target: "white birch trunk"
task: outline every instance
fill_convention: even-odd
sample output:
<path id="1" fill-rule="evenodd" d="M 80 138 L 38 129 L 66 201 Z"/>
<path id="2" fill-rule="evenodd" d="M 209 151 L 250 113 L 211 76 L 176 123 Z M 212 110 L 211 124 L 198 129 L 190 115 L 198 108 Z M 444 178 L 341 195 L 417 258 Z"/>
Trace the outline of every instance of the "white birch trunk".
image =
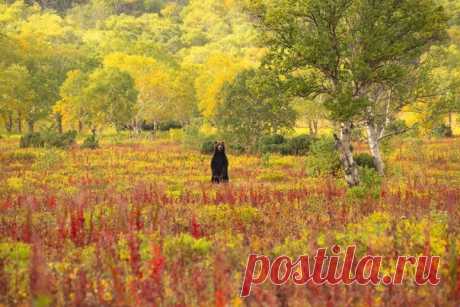
<path id="1" fill-rule="evenodd" d="M 379 137 L 379 133 L 376 128 L 372 121 L 368 121 L 367 126 L 367 130 L 368 142 L 371 154 L 373 158 L 375 167 L 376 167 L 378 173 L 382 176 L 384 175 L 384 168 L 385 168 L 384 164 L 380 150 Z"/>
<path id="2" fill-rule="evenodd" d="M 341 129 L 339 136 L 335 136 L 336 142 L 336 146 L 339 152 L 341 163 L 345 173 L 345 179 L 348 185 L 351 187 L 359 185 L 359 177 L 358 168 L 356 162 L 354 161 L 351 143 L 352 127 L 351 121 L 347 123 L 343 123 Z"/>

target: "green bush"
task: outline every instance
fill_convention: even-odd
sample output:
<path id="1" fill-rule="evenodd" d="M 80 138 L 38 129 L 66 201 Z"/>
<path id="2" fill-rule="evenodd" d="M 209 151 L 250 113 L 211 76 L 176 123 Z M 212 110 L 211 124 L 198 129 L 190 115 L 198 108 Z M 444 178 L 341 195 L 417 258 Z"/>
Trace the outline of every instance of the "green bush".
<path id="1" fill-rule="evenodd" d="M 341 165 L 338 152 L 337 152 L 334 139 L 330 137 L 322 137 L 311 143 L 310 149 L 310 153 L 307 157 L 306 161 L 306 165 L 310 174 L 318 176 L 328 174 L 335 175 L 340 171 Z"/>
<path id="2" fill-rule="evenodd" d="M 20 147 L 22 148 L 35 147 L 43 147 L 45 146 L 45 142 L 40 133 L 36 132 L 37 133 L 28 133 L 24 135 L 20 138 Z"/>
<path id="3" fill-rule="evenodd" d="M 6 158 L 10 161 L 27 162 L 33 162 L 36 158 L 36 154 L 32 152 L 16 151 L 14 151 L 7 155 L 6 154 Z"/>
<path id="4" fill-rule="evenodd" d="M 76 142 L 75 140 L 77 133 L 76 131 L 69 131 L 65 133 L 58 133 L 54 131 L 50 130 L 42 133 L 37 132 L 35 133 L 28 133 L 21 137 L 20 142 L 20 148 L 35 147 L 46 147 L 67 148 Z"/>
<path id="5" fill-rule="evenodd" d="M 260 140 L 258 148 L 261 153 L 277 153 L 283 155 L 304 155 L 308 153 L 310 146 L 314 139 L 308 135 L 301 135 L 291 138 L 285 138 L 281 135 L 276 134 L 271 136 L 266 136 Z"/>
<path id="6" fill-rule="evenodd" d="M 386 134 L 400 134 L 406 131 L 408 128 L 404 120 L 398 119 L 393 121 L 385 128 Z"/>
<path id="7" fill-rule="evenodd" d="M 285 139 L 284 136 L 278 134 L 274 134 L 274 135 L 265 136 L 261 138 L 260 143 L 263 145 L 282 144 L 285 143 Z"/>
<path id="8" fill-rule="evenodd" d="M 174 121 L 167 121 L 159 123 L 158 128 L 158 130 L 163 131 L 168 131 L 172 129 L 179 129 L 183 127 L 183 126 L 180 122 Z"/>
<path id="9" fill-rule="evenodd" d="M 292 138 L 288 140 L 286 149 L 287 149 L 288 154 L 295 155 L 304 155 L 308 153 L 311 145 L 314 140 L 313 136 L 308 135 L 304 134 Z"/>
<path id="10" fill-rule="evenodd" d="M 202 143 L 201 148 L 201 153 L 204 154 L 212 154 L 214 151 L 214 142 L 216 141 L 210 140 L 206 140 L 206 141 Z"/>
<path id="11" fill-rule="evenodd" d="M 237 154 L 241 154 L 246 152 L 246 148 L 241 144 L 237 143 L 232 143 L 229 145 L 229 149 L 232 153 Z"/>
<path id="12" fill-rule="evenodd" d="M 76 135 L 77 137 L 77 132 L 75 131 L 70 131 L 63 133 L 59 133 L 52 131 L 48 131 L 42 134 L 45 142 L 45 145 L 49 147 L 63 148 L 67 148 L 75 143 Z"/>
<path id="13" fill-rule="evenodd" d="M 285 139 L 282 135 L 276 134 L 272 135 L 270 135 L 262 137 L 259 141 L 258 144 L 258 151 L 262 153 L 281 153 L 281 149 L 285 143 Z"/>
<path id="14" fill-rule="evenodd" d="M 360 179 L 361 181 L 359 186 L 354 187 L 350 188 L 347 192 L 348 196 L 353 199 L 361 199 L 369 197 L 376 199 L 379 197 L 381 190 L 381 186 L 382 178 L 374 169 L 365 167 L 360 169 Z"/>
<path id="15" fill-rule="evenodd" d="M 83 149 L 95 149 L 99 148 L 99 141 L 96 136 L 95 134 L 91 134 L 90 136 L 86 137 L 84 141 L 80 147 Z"/>
<path id="16" fill-rule="evenodd" d="M 355 154 L 354 159 L 358 166 L 365 168 L 374 169 L 376 169 L 375 166 L 373 157 L 370 154 L 366 153 L 360 153 L 356 155 Z"/>
<path id="17" fill-rule="evenodd" d="M 259 150 L 258 151 L 263 154 L 272 153 L 276 153 L 281 154 L 281 150 L 282 151 L 285 144 L 263 144 L 259 146 Z"/>
<path id="18" fill-rule="evenodd" d="M 214 146 L 215 140 L 218 138 L 214 137 L 209 137 L 209 139 L 203 142 L 201 146 L 200 152 L 203 154 L 213 154 L 214 152 Z M 228 145 L 226 143 L 226 149 L 231 152 L 235 154 L 241 154 L 245 152 L 246 150 L 241 144 L 233 143 L 232 143 Z"/>
<path id="19" fill-rule="evenodd" d="M 444 124 L 442 124 L 437 126 L 432 131 L 434 136 L 439 137 L 453 137 L 453 133 L 452 128 Z"/>

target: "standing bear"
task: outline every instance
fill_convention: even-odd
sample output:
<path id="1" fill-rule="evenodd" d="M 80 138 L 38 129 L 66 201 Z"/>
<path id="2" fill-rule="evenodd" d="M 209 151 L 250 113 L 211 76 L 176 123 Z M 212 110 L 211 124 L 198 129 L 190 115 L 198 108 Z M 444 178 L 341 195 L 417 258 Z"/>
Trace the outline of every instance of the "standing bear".
<path id="1" fill-rule="evenodd" d="M 229 181 L 228 172 L 228 161 L 227 157 L 225 153 L 225 146 L 224 142 L 218 142 L 216 141 L 214 145 L 214 154 L 211 161 L 212 177 L 212 183 L 220 183 Z"/>

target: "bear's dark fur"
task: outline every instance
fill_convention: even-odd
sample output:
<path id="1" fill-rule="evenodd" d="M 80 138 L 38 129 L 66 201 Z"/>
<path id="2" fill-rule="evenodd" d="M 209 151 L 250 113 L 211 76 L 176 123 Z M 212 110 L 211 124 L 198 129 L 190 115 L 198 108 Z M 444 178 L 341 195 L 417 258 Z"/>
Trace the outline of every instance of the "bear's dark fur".
<path id="1" fill-rule="evenodd" d="M 228 161 L 227 157 L 225 153 L 225 146 L 224 142 L 215 142 L 214 147 L 214 154 L 211 161 L 212 177 L 212 183 L 220 183 L 229 181 L 228 172 Z"/>

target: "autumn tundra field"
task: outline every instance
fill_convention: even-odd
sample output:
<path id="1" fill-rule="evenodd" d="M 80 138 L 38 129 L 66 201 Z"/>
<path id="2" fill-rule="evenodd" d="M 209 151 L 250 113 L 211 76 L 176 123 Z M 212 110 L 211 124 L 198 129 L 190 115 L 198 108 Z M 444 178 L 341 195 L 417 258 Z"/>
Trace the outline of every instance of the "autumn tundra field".
<path id="1" fill-rule="evenodd" d="M 460 0 L 0 0 L 0 306 L 157 306 L 161 307 L 294 306 L 460 306 Z"/>
<path id="2" fill-rule="evenodd" d="M 189 149 L 167 138 L 152 141 L 120 139 L 103 142 L 100 149 L 18 149 L 18 138 L 3 138 L 0 142 L 0 207 L 0 300 L 3 305 L 146 306 L 335 306 L 381 306 L 456 306 L 460 299 L 460 223 L 460 142 L 459 138 L 395 141 L 387 155 L 391 163 L 385 178 L 366 176 L 364 187 L 348 189 L 344 179 L 312 173 L 310 156 L 248 155 L 228 154 L 231 167 L 229 184 L 215 185 L 210 184 L 209 156 Z M 402 285 L 317 285 L 310 283 L 300 286 L 289 283 L 276 287 L 269 282 L 253 287 L 250 297 L 241 298 L 240 293 L 249 254 L 298 256 L 311 254 L 320 247 L 329 248 L 336 244 L 343 247 L 356 244 L 356 258 L 367 254 L 384 256 L 381 272 L 393 272 L 397 255 L 435 255 L 441 257 L 438 273 L 439 285 L 414 285 L 414 270 L 408 267 Z"/>

